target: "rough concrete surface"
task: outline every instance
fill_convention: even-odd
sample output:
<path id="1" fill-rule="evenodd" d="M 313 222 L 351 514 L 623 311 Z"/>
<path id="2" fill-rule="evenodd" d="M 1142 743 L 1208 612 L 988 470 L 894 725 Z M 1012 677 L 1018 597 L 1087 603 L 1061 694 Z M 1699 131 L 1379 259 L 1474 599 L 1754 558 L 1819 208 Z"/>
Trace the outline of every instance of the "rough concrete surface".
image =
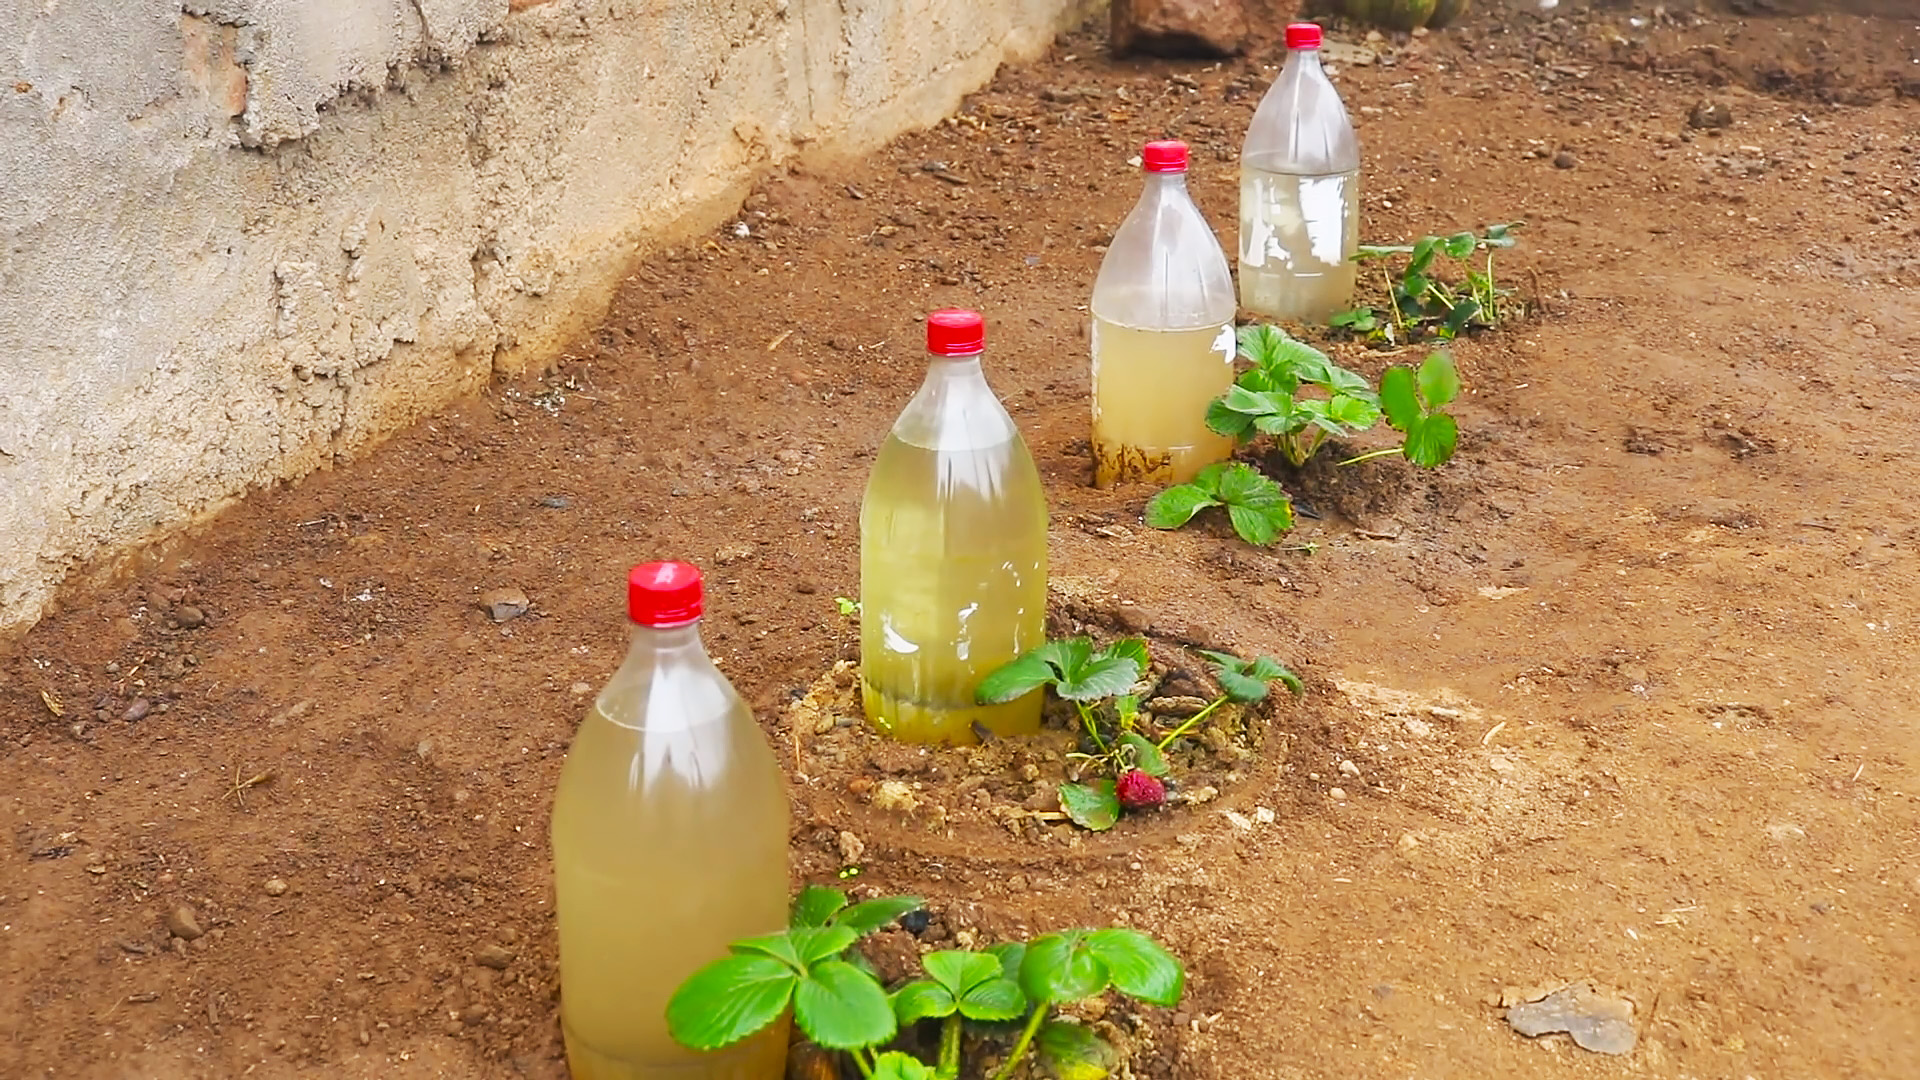
<path id="1" fill-rule="evenodd" d="M 944 114 L 1008 57 L 1035 52 L 1089 7 L 1084 0 L 513 0 L 50 0 L 0 6 L 0 633 L 39 619 L 69 575 L 203 518 L 252 487 L 299 476 L 360 448 L 488 379 L 551 353 L 599 312 L 639 246 L 724 213 L 756 172 L 807 150 L 854 152 Z"/>

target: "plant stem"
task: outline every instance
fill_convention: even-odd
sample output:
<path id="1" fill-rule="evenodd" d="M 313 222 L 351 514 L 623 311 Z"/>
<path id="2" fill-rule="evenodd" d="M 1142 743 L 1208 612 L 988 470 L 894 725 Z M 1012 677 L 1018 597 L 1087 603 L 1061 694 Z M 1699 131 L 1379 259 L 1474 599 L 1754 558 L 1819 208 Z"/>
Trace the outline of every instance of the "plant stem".
<path id="1" fill-rule="evenodd" d="M 1354 464 L 1381 457 L 1402 453 L 1405 445 L 1400 445 L 1370 452 L 1338 462 L 1342 466 Z"/>
<path id="2" fill-rule="evenodd" d="M 1009 1057 L 995 1073 L 992 1080 L 1006 1080 L 1024 1055 L 1045 1018 L 1049 1009 L 1046 1004 L 1036 1006 L 1028 1023 L 1012 1050 Z"/>
<path id="3" fill-rule="evenodd" d="M 1156 744 L 1156 749 L 1163 751 L 1173 741 L 1182 736 L 1219 707 L 1228 701 L 1227 696 L 1223 695 L 1189 718 Z"/>
<path id="4" fill-rule="evenodd" d="M 851 1055 L 862 1076 L 871 1080 L 874 1074 L 873 1067 L 868 1058 L 868 1051 L 861 1048 L 856 1048 L 851 1051 Z"/>
<path id="5" fill-rule="evenodd" d="M 1079 713 L 1086 731 L 1096 747 L 1104 754 L 1109 748 L 1098 732 L 1096 722 L 1091 709 L 1086 704 L 1076 701 L 1075 706 Z"/>
<path id="6" fill-rule="evenodd" d="M 962 1017 L 956 1012 L 943 1021 L 938 1069 L 937 1074 L 938 1080 L 957 1080 L 959 1070 L 962 1027 Z"/>

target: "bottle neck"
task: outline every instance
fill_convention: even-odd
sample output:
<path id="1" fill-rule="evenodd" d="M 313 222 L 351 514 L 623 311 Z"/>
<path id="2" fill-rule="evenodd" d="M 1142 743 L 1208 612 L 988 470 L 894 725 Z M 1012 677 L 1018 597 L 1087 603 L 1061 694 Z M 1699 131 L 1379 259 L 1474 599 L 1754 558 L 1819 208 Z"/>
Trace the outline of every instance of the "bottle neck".
<path id="1" fill-rule="evenodd" d="M 1291 50 L 1285 66 L 1299 75 L 1320 75 L 1324 77 L 1320 50 L 1316 48 Z"/>
<path id="2" fill-rule="evenodd" d="M 1190 199 L 1188 188 L 1188 175 L 1186 171 L 1175 172 L 1147 173 L 1142 197 L 1157 200 L 1175 198 Z"/>
<path id="3" fill-rule="evenodd" d="M 642 650 L 657 654 L 704 654 L 704 644 L 699 630 L 700 620 L 696 619 L 685 623 L 671 626 L 661 627 L 631 624 L 630 651 L 636 653 Z"/>
<path id="4" fill-rule="evenodd" d="M 984 374 L 982 364 L 982 354 L 977 353 L 964 356 L 946 356 L 930 353 L 926 382 L 930 384 L 957 385 L 976 382 L 984 384 Z"/>

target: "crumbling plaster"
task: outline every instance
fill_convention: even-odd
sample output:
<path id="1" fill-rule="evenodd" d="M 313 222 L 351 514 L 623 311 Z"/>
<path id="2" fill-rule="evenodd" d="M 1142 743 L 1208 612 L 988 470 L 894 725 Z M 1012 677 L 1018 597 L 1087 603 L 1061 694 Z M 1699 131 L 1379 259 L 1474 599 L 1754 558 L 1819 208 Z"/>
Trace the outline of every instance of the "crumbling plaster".
<path id="1" fill-rule="evenodd" d="M 855 152 L 943 114 L 1009 57 L 1036 51 L 1088 7 L 1086 0 L 232 0 L 33 0 L 0 8 L 0 631 L 19 630 L 43 615 L 65 580 L 207 516 L 254 487 L 301 475 L 360 450 L 426 412 L 551 352 L 595 317 L 641 246 L 724 215 L 757 172 L 806 150 Z"/>

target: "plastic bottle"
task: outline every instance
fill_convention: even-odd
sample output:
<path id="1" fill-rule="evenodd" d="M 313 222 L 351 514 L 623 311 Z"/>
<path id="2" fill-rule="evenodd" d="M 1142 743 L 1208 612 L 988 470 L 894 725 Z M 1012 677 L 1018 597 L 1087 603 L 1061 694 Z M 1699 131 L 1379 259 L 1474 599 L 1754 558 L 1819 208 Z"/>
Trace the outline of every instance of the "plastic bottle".
<path id="1" fill-rule="evenodd" d="M 1321 29 L 1313 23 L 1294 23 L 1284 30 L 1289 58 L 1254 114 L 1242 149 L 1239 224 L 1239 290 L 1241 307 L 1269 318 L 1321 324 L 1350 304 L 1354 289 L 1359 222 L 1359 147 L 1347 110 L 1320 63 Z"/>
<path id="2" fill-rule="evenodd" d="M 942 310 L 926 317 L 929 372 L 878 450 L 861 509 L 861 631 L 864 710 L 870 724 L 883 733 L 906 742 L 968 744 L 977 741 L 976 725 L 999 736 L 1032 735 L 1039 727 L 1042 698 L 1038 692 L 999 706 L 974 705 L 974 690 L 983 676 L 1044 641 L 1047 561 L 1047 510 L 1038 470 L 1010 416 L 990 388 L 982 372 L 983 319 L 976 311 Z"/>
<path id="3" fill-rule="evenodd" d="M 653 562 L 634 568 L 628 580 L 628 609 L 634 628 L 628 656 L 603 689 L 572 741 L 561 773 L 551 824 L 556 883 L 563 1033 L 574 1080 L 780 1080 L 789 1036 L 784 1022 L 722 1052 L 695 1053 L 672 1040 L 665 1022 L 665 1005 L 681 983 L 702 966 L 725 955 L 730 942 L 783 930 L 787 925 L 789 807 L 784 777 L 767 740 L 742 699 L 707 655 L 698 630 L 704 594 L 699 570 L 684 562 Z"/>
<path id="4" fill-rule="evenodd" d="M 1234 441 L 1211 432 L 1204 421 L 1209 402 L 1226 392 L 1234 380 L 1236 298 L 1231 273 L 1221 244 L 1187 191 L 1188 150 L 1182 141 L 1155 141 L 1143 147 L 1144 191 L 1117 231 L 1103 259 L 1093 290 L 1091 339 L 1094 482 L 1101 489 L 1123 482 L 1151 482 L 1163 486 L 1190 481 L 1201 467 L 1230 457 Z"/>

